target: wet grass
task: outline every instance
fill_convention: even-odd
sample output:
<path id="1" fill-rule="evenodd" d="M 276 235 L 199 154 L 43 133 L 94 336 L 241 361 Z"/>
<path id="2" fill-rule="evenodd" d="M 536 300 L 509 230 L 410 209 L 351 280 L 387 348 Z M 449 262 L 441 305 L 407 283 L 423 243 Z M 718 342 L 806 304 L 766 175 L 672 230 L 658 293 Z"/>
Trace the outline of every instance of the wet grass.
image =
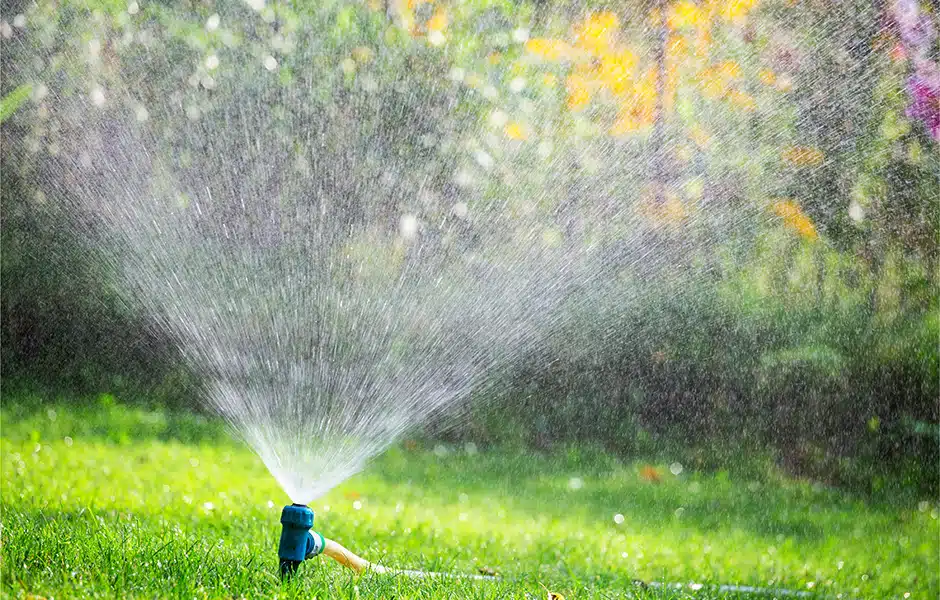
<path id="1" fill-rule="evenodd" d="M 390 450 L 362 473 L 314 503 L 318 530 L 373 560 L 397 567 L 460 574 L 499 573 L 498 581 L 445 578 L 412 579 L 369 574 L 357 577 L 323 558 L 304 565 L 301 577 L 283 585 L 275 575 L 279 509 L 288 501 L 254 454 L 228 436 L 222 424 L 190 414 L 134 409 L 106 401 L 79 408 L 24 398 L 7 398 L 2 409 L 2 595 L 12 597 L 151 597 L 546 598 L 549 590 L 571 598 L 740 598 L 775 597 L 715 591 L 710 585 L 735 584 L 787 589 L 835 598 L 937 598 L 940 527 L 935 499 L 874 505 L 834 490 L 782 479 L 773 473 L 748 482 L 723 473 L 691 473 L 676 466 L 625 462 L 584 448 L 540 457 L 506 449 L 457 448 L 410 441 Z M 684 583 L 681 589 L 637 585 L 635 581 Z"/>

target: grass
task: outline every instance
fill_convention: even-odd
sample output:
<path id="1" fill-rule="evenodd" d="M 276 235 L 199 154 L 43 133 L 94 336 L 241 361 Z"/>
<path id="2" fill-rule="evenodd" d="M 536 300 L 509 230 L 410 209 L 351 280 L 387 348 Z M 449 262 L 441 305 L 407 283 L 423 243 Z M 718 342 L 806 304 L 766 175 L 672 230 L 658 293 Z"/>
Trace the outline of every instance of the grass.
<path id="1" fill-rule="evenodd" d="M 27 398 L 6 399 L 2 412 L 2 591 L 4 597 L 359 598 L 547 598 L 549 590 L 569 598 L 754 598 L 767 596 L 637 586 L 633 580 L 712 584 L 727 583 L 788 588 L 832 598 L 937 598 L 940 525 L 935 501 L 872 505 L 838 491 L 768 475 L 757 481 L 740 481 L 725 473 L 672 473 L 667 465 L 622 462 L 600 452 L 577 449 L 546 456 L 494 449 L 478 452 L 411 441 L 393 448 L 362 473 L 314 503 L 318 530 L 369 558 L 396 567 L 455 573 L 499 572 L 498 582 L 451 578 L 412 579 L 368 574 L 358 577 L 323 558 L 304 564 L 301 576 L 284 585 L 275 577 L 279 509 L 288 501 L 251 451 L 230 438 L 220 423 L 193 415 L 128 408 L 108 399 L 93 406 L 73 407 Z"/>

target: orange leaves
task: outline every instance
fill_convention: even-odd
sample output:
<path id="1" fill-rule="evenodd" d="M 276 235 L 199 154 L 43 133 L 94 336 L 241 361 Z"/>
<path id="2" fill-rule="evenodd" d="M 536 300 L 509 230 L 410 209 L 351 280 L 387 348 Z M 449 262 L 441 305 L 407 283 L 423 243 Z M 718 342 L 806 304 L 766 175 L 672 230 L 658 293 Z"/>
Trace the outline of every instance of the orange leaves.
<path id="1" fill-rule="evenodd" d="M 695 3 L 688 0 L 682 0 L 672 5 L 667 14 L 667 25 L 670 29 L 675 30 L 702 24 L 708 17 L 706 13 L 700 9 Z"/>
<path id="2" fill-rule="evenodd" d="M 558 61 L 572 58 L 576 53 L 573 47 L 564 41 L 546 38 L 535 38 L 526 42 L 525 47 L 527 52 L 534 55 L 550 61 Z"/>
<path id="3" fill-rule="evenodd" d="M 640 478 L 650 483 L 655 483 L 657 484 L 661 482 L 662 478 L 658 470 L 654 466 L 650 465 L 645 465 L 640 469 L 639 474 Z"/>
<path id="4" fill-rule="evenodd" d="M 616 94 L 623 94 L 628 92 L 633 74 L 637 64 L 637 58 L 631 51 L 623 50 L 618 52 L 604 53 L 596 69 L 597 76 L 603 83 L 607 87 Z"/>
<path id="5" fill-rule="evenodd" d="M 703 94 L 707 97 L 715 99 L 724 99 L 736 107 L 745 111 L 753 111 L 756 107 L 755 98 L 736 88 L 742 81 L 741 67 L 736 61 L 726 61 L 715 65 L 703 71 L 700 75 L 699 83 Z"/>
<path id="6" fill-rule="evenodd" d="M 782 152 L 781 156 L 783 160 L 795 166 L 816 166 L 821 164 L 824 160 L 824 155 L 821 150 L 814 147 L 802 146 L 792 146 L 787 148 Z"/>
<path id="7" fill-rule="evenodd" d="M 614 44 L 616 33 L 619 27 L 619 19 L 614 13 L 608 12 L 590 14 L 585 21 L 575 26 L 574 32 L 577 45 L 593 54 L 599 54 L 609 51 Z"/>
<path id="8" fill-rule="evenodd" d="M 434 31 L 443 32 L 446 28 L 448 24 L 448 17 L 446 12 L 443 7 L 439 7 L 427 22 L 426 27 L 429 32 Z"/>
<path id="9" fill-rule="evenodd" d="M 576 73 L 570 75 L 567 79 L 567 87 L 568 95 L 567 104 L 569 109 L 575 111 L 583 110 L 587 106 L 591 99 L 590 81 L 582 75 Z"/>
<path id="10" fill-rule="evenodd" d="M 423 23 L 417 21 L 415 9 L 424 4 L 434 5 L 434 0 L 391 0 L 389 7 L 397 16 L 400 25 L 406 29 L 412 37 L 418 38 L 426 36 L 427 41 L 435 46 L 441 46 L 446 42 L 446 38 L 443 34 L 449 23 L 447 12 L 443 6 L 438 6 L 430 17 Z M 370 0 L 369 6 L 376 10 L 383 8 L 384 4 Z"/>
<path id="11" fill-rule="evenodd" d="M 798 204 L 790 200 L 781 200 L 774 203 L 772 208 L 775 214 L 783 220 L 784 225 L 806 239 L 815 240 L 819 237 L 814 225 L 810 219 L 801 209 Z"/>
<path id="12" fill-rule="evenodd" d="M 726 20 L 734 22 L 739 22 L 746 17 L 749 12 L 753 9 L 758 0 L 725 0 L 722 10 L 722 15 Z"/>
<path id="13" fill-rule="evenodd" d="M 547 61 L 567 63 L 569 70 L 564 80 L 566 108 L 575 112 L 585 111 L 594 102 L 603 102 L 614 110 L 607 113 L 616 115 L 606 123 L 609 135 L 627 135 L 650 127 L 656 118 L 658 94 L 663 93 L 661 108 L 667 114 L 676 106 L 678 89 L 688 89 L 687 84 L 696 85 L 703 96 L 724 102 L 734 110 L 749 112 L 757 109 L 757 100 L 745 91 L 743 69 L 737 61 L 726 61 L 709 65 L 712 29 L 722 21 L 740 22 L 756 5 L 759 0 L 674 0 L 666 5 L 666 26 L 670 32 L 665 42 L 665 64 L 656 64 L 654 55 L 642 56 L 626 45 L 620 33 L 620 21 L 616 14 L 608 11 L 593 13 L 574 25 L 568 40 L 552 38 L 532 38 L 525 43 L 526 55 Z M 767 85 L 783 89 L 783 78 L 770 71 L 762 71 L 757 77 Z M 555 74 L 545 74 L 543 80 L 544 87 L 552 87 L 556 84 Z M 692 141 L 701 149 L 708 145 L 707 136 L 699 135 Z M 656 85 L 661 72 L 666 81 Z"/>
<path id="14" fill-rule="evenodd" d="M 529 39 L 525 47 L 528 54 L 550 61 L 571 61 L 575 64 L 565 81 L 567 94 L 566 103 L 569 110 L 577 112 L 585 109 L 598 94 L 604 94 L 618 106 L 617 116 L 610 130 L 612 134 L 618 135 L 634 131 L 651 123 L 655 102 L 655 80 L 647 81 L 635 75 L 640 61 L 635 53 L 618 43 L 619 18 L 612 12 L 601 12 L 590 15 L 583 21 L 573 27 L 573 44 L 562 40 L 546 38 Z M 553 87 L 556 81 L 554 75 L 547 74 L 542 82 L 548 87 Z"/>

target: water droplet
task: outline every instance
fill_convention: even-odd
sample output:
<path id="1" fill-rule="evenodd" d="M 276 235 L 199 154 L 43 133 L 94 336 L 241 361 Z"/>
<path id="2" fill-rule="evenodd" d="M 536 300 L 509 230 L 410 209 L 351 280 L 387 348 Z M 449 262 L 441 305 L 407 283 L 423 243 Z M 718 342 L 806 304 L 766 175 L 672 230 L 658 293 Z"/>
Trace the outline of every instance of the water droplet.
<path id="1" fill-rule="evenodd" d="M 268 54 L 263 60 L 263 64 L 266 69 L 270 71 L 274 71 L 278 66 L 278 62 L 276 58 Z"/>
<path id="2" fill-rule="evenodd" d="M 474 154 L 474 158 L 479 165 L 485 169 L 488 170 L 493 167 L 494 163 L 494 159 L 486 152 L 482 150 L 477 150 Z"/>
<path id="3" fill-rule="evenodd" d="M 583 480 L 579 477 L 573 477 L 569 479 L 568 486 L 569 490 L 579 490 L 583 488 L 584 484 Z"/>
<path id="4" fill-rule="evenodd" d="M 362 506 L 362 502 L 358 500 L 355 500 L 352 505 L 354 510 L 361 510 Z"/>
<path id="5" fill-rule="evenodd" d="M 685 511 L 684 507 L 680 507 L 676 509 L 674 513 L 677 518 L 681 518 L 683 515 Z"/>
<path id="6" fill-rule="evenodd" d="M 865 210 L 857 201 L 853 200 L 850 204 L 848 211 L 849 216 L 853 221 L 857 222 L 861 222 L 865 217 Z"/>
<path id="7" fill-rule="evenodd" d="M 127 10 L 128 14 L 133 15 L 137 14 L 139 11 L 139 4 L 135 1 L 133 1 L 129 3 Z"/>
<path id="8" fill-rule="evenodd" d="M 138 122 L 143 122 L 147 121 L 149 117 L 149 113 L 145 107 L 141 105 L 136 108 L 135 112 L 135 116 Z"/>
<path id="9" fill-rule="evenodd" d="M 512 79 L 509 85 L 510 90 L 515 93 L 519 93 L 524 90 L 526 86 L 526 82 L 525 78 L 521 77 L 517 77 Z"/>
<path id="10" fill-rule="evenodd" d="M 498 92 L 496 88 L 491 85 L 488 85 L 483 88 L 482 93 L 485 98 L 492 100 L 496 99 L 498 96 Z"/>
<path id="11" fill-rule="evenodd" d="M 246 3 L 253 9 L 257 11 L 261 11 L 265 6 L 265 0 L 246 0 Z"/>
<path id="12" fill-rule="evenodd" d="M 210 16 L 207 20 L 205 26 L 206 30 L 210 31 L 214 31 L 219 28 L 220 22 L 220 16 L 216 13 Z"/>
<path id="13" fill-rule="evenodd" d="M 674 475 L 679 475 L 683 470 L 683 466 L 678 462 L 674 462 L 669 466 L 670 472 Z"/>
<path id="14" fill-rule="evenodd" d="M 433 30 L 428 33 L 427 38 L 429 42 L 432 46 L 439 47 L 446 43 L 446 38 L 442 32 L 438 30 Z"/>
<path id="15" fill-rule="evenodd" d="M 458 67 L 453 67 L 449 73 L 449 79 L 455 82 L 463 82 L 465 77 L 466 73 L 465 69 Z"/>
<path id="16" fill-rule="evenodd" d="M 464 202 L 459 202 L 454 205 L 453 210 L 454 215 L 460 218 L 465 218 L 468 213 L 468 205 Z M 470 442 L 465 445 L 465 452 L 470 455 L 475 455 L 478 451 L 476 444 L 472 442 Z"/>
<path id="17" fill-rule="evenodd" d="M 99 86 L 95 86 L 91 91 L 90 97 L 94 105 L 99 106 L 103 106 L 105 102 L 105 94 L 103 89 Z"/>
<path id="18" fill-rule="evenodd" d="M 491 112 L 489 119 L 490 124 L 495 127 L 502 127 L 508 122 L 509 118 L 507 114 L 503 111 L 498 109 Z"/>
<path id="19" fill-rule="evenodd" d="M 400 218 L 399 227 L 399 231 L 401 236 L 406 239 L 411 239 L 417 234 L 419 227 L 418 219 L 413 215 L 407 214 L 409 215 L 404 215 Z M 437 448 L 435 448 L 435 452 L 437 455 Z"/>
<path id="20" fill-rule="evenodd" d="M 918 502 L 918 510 L 921 512 L 926 512 L 929 510 L 930 506 L 930 502 L 926 500 L 925 500 Z"/>
<path id="21" fill-rule="evenodd" d="M 435 455 L 439 457 L 445 457 L 448 453 L 447 447 L 442 444 L 437 444 L 433 451 Z"/>
<path id="22" fill-rule="evenodd" d="M 64 440 L 63 440 L 66 447 L 71 447 L 73 444 L 73 440 L 70 436 L 65 436 Z"/>
<path id="23" fill-rule="evenodd" d="M 204 502 L 203 507 L 206 511 L 210 511 L 214 509 L 214 504 L 211 502 Z"/>
<path id="24" fill-rule="evenodd" d="M 615 523 L 619 525 L 624 523 L 625 519 L 624 515 L 619 513 L 618 513 L 614 515 L 613 519 Z"/>
<path id="25" fill-rule="evenodd" d="M 529 38 L 529 33 L 528 29 L 522 28 L 518 28 L 513 31 L 512 36 L 513 41 L 520 43 L 525 43 Z"/>
<path id="26" fill-rule="evenodd" d="M 195 458 L 190 458 L 189 462 L 193 468 L 195 468 L 199 466 L 199 461 L 198 459 L 194 457 Z"/>
<path id="27" fill-rule="evenodd" d="M 57 414 L 55 410 L 51 408 L 50 408 L 45 412 L 47 412 L 47 416 L 50 421 L 54 422 L 57 418 Z"/>
<path id="28" fill-rule="evenodd" d="M 14 27 L 19 28 L 24 28 L 26 24 L 26 19 L 25 15 L 21 13 L 22 14 L 17 14 L 14 18 L 12 23 Z"/>
<path id="29" fill-rule="evenodd" d="M 212 70 L 216 69 L 219 65 L 219 60 L 216 54 L 210 54 L 205 60 L 205 65 L 207 69 Z"/>

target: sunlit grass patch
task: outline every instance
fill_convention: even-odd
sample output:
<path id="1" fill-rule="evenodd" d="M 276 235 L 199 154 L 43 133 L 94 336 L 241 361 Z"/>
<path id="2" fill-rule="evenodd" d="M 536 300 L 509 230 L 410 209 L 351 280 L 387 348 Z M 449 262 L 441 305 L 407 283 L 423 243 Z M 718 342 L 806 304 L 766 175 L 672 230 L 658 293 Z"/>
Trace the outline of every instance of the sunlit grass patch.
<path id="1" fill-rule="evenodd" d="M 301 578 L 285 586 L 275 577 L 279 508 L 288 501 L 258 459 L 246 448 L 225 435 L 221 424 L 189 414 L 132 409 L 114 404 L 83 409 L 57 405 L 28 409 L 6 402 L 2 415 L 3 591 L 11 596 L 258 597 L 380 597 L 447 598 L 546 597 L 548 589 L 569 597 L 706 598 L 731 597 L 707 587 L 724 583 L 786 588 L 848 598 L 937 597 L 938 520 L 936 503 L 926 500 L 915 506 L 872 506 L 832 489 L 770 478 L 759 481 L 738 480 L 726 473 L 694 473 L 678 464 L 626 463 L 603 453 L 580 451 L 537 456 L 508 450 L 414 444 L 393 448 L 366 470 L 311 505 L 317 514 L 316 528 L 372 560 L 395 567 L 458 574 L 498 573 L 497 582 L 447 577 L 420 579 L 352 574 L 321 558 L 304 565 Z M 637 587 L 633 580 L 683 583 L 682 590 Z"/>

